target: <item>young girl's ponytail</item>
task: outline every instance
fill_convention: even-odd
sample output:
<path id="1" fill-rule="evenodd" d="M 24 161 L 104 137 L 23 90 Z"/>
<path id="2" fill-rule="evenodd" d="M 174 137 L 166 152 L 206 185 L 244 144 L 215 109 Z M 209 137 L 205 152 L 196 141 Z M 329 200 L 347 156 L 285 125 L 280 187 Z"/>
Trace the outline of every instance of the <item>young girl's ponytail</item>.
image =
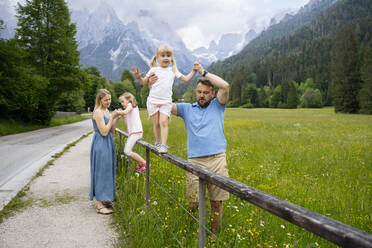
<path id="1" fill-rule="evenodd" d="M 157 65 L 156 60 L 156 56 L 155 56 L 151 59 L 150 63 L 150 67 L 156 67 Z"/>

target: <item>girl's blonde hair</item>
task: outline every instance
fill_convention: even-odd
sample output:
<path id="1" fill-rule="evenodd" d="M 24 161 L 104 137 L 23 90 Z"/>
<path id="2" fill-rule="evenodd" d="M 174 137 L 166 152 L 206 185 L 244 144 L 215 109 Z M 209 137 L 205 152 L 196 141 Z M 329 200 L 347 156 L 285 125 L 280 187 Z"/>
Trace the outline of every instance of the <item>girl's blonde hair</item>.
<path id="1" fill-rule="evenodd" d="M 111 93 L 108 90 L 104 89 L 99 89 L 97 93 L 96 98 L 95 106 L 94 110 L 101 107 L 101 101 L 106 95 L 110 95 L 111 97 Z"/>
<path id="2" fill-rule="evenodd" d="M 171 47 L 167 45 L 161 45 L 157 48 L 156 53 L 156 54 L 152 59 L 150 63 L 150 67 L 154 67 L 158 66 L 156 61 L 156 57 L 160 55 L 162 53 L 167 52 L 171 54 L 172 61 L 171 59 L 172 65 L 172 71 L 175 73 L 177 69 L 176 62 L 173 55 L 173 51 Z"/>
<path id="3" fill-rule="evenodd" d="M 122 94 L 119 98 L 123 97 L 125 99 L 131 103 L 133 107 L 133 108 L 137 106 L 137 103 L 135 98 L 134 95 L 129 92 L 126 92 Z"/>

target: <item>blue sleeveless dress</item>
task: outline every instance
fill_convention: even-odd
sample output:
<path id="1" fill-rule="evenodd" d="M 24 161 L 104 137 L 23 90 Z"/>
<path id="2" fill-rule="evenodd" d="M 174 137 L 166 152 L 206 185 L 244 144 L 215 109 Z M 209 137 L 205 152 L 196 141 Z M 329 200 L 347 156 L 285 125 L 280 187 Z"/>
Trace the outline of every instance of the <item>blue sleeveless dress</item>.
<path id="1" fill-rule="evenodd" d="M 116 188 L 116 152 L 114 144 L 113 137 L 111 132 L 106 136 L 102 136 L 98 129 L 95 119 L 92 119 L 94 131 L 94 134 L 91 145 L 90 159 L 91 181 L 90 198 L 92 201 L 95 196 L 97 201 L 104 202 L 113 201 L 115 196 Z M 109 122 L 109 118 L 104 116 L 105 125 Z"/>

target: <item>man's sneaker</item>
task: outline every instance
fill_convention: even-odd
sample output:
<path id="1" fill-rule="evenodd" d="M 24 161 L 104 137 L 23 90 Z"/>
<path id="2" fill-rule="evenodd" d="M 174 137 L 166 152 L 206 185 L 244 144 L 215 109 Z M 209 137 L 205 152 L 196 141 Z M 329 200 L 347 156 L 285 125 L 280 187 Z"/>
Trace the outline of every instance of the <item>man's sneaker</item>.
<path id="1" fill-rule="evenodd" d="M 168 146 L 164 145 L 165 144 L 160 144 L 158 151 L 158 152 L 162 154 L 163 153 L 167 153 L 168 151 Z"/>

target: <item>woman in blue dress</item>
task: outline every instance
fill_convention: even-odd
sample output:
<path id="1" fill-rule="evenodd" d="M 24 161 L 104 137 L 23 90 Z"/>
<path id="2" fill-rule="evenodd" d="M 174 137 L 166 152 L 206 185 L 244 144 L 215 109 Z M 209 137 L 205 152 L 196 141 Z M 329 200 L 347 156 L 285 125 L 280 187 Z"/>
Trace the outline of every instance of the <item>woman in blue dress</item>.
<path id="1" fill-rule="evenodd" d="M 119 116 L 116 110 L 110 115 L 108 108 L 111 103 L 111 93 L 105 89 L 100 89 L 96 96 L 96 101 L 92 119 L 94 130 L 94 135 L 92 140 L 90 157 L 91 171 L 91 183 L 90 198 L 92 201 L 95 196 L 97 203 L 96 211 L 100 214 L 111 214 L 112 212 L 111 206 L 115 196 L 116 188 L 116 153 L 112 133 L 114 132 Z"/>

